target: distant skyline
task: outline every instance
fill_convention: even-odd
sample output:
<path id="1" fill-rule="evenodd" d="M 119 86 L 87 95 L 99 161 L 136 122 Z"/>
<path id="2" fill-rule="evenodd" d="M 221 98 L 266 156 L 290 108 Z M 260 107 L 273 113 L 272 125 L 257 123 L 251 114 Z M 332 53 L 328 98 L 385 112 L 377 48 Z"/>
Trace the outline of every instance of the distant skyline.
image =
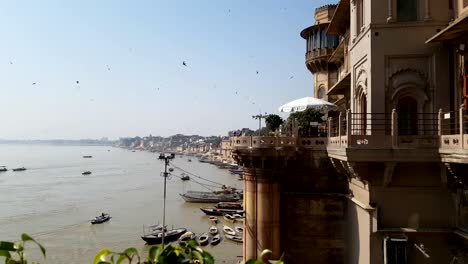
<path id="1" fill-rule="evenodd" d="M 58 139 L 111 138 L 152 135 L 169 136 L 175 134 L 226 135 L 228 131 L 245 127 L 258 129 L 258 121 L 250 117 L 260 112 L 278 114 L 277 108 L 288 101 L 313 94 L 312 76 L 305 66 L 305 41 L 299 35 L 300 31 L 313 24 L 315 8 L 335 1 L 278 0 L 198 1 L 179 0 L 167 1 L 144 0 L 140 1 L 92 0 L 75 1 L 43 0 L 3 1 L 0 5 L 0 30 L 2 37 L 0 44 L 0 128 L 0 139 Z"/>

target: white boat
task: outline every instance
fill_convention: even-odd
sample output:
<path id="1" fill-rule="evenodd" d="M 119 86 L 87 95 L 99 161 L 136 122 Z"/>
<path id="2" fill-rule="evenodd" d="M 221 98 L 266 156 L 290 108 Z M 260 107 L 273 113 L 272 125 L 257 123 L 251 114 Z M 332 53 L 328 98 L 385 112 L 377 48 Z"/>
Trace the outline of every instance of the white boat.
<path id="1" fill-rule="evenodd" d="M 217 217 L 215 216 L 209 216 L 209 220 L 215 224 L 217 224 L 219 221 Z"/>
<path id="2" fill-rule="evenodd" d="M 209 233 L 212 235 L 216 235 L 218 232 L 218 228 L 215 226 L 211 226 L 209 230 Z"/>
<path id="3" fill-rule="evenodd" d="M 231 227 L 227 226 L 224 225 L 223 228 L 224 233 L 226 233 L 228 235 L 235 236 L 236 234 L 236 233 Z"/>
<path id="4" fill-rule="evenodd" d="M 236 221 L 236 217 L 235 219 L 232 215 L 228 214 L 224 214 L 223 217 L 225 220 L 233 223 Z"/>
<path id="5" fill-rule="evenodd" d="M 180 246 L 186 246 L 186 243 L 191 240 L 195 240 L 196 237 L 194 233 L 189 231 L 185 233 L 179 238 L 178 242 Z"/>
<path id="6" fill-rule="evenodd" d="M 209 235 L 206 233 L 201 234 L 198 238 L 198 241 L 201 246 L 204 246 L 208 244 L 209 242 Z"/>
<path id="7" fill-rule="evenodd" d="M 235 226 L 234 229 L 237 233 L 242 234 L 244 230 L 244 228 L 240 226 Z"/>
<path id="8" fill-rule="evenodd" d="M 211 240 L 211 245 L 216 245 L 220 243 L 221 239 L 219 234 L 218 234 L 214 236 L 213 236 Z"/>
<path id="9" fill-rule="evenodd" d="M 227 235 L 229 234 L 225 235 L 225 237 L 233 241 L 237 242 L 242 243 L 243 241 L 242 237 L 234 235 Z"/>
<path id="10" fill-rule="evenodd" d="M 245 217 L 243 215 L 239 214 L 232 214 L 232 215 L 236 220 L 238 219 L 242 219 Z"/>

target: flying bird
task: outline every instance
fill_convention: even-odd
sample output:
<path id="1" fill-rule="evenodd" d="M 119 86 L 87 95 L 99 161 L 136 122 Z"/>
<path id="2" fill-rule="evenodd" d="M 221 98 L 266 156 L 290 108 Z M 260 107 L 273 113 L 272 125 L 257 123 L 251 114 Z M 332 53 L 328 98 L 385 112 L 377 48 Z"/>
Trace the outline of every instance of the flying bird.
<path id="1" fill-rule="evenodd" d="M 36 85 L 36 82 L 33 82 L 32 85 Z"/>
<path id="2" fill-rule="evenodd" d="M 294 77 L 295 76 L 292 76 L 288 79 L 293 79 Z"/>
<path id="3" fill-rule="evenodd" d="M 79 84 L 79 81 L 76 81 L 76 84 Z"/>
<path id="4" fill-rule="evenodd" d="M 12 63 L 14 62 L 10 61 L 10 65 L 14 64 Z"/>
<path id="5" fill-rule="evenodd" d="M 109 65 L 106 65 L 108 71 L 110 71 L 111 70 Z"/>
<path id="6" fill-rule="evenodd" d="M 185 61 L 183 61 L 182 65 L 187 67 L 187 65 Z"/>
<path id="7" fill-rule="evenodd" d="M 257 70 L 256 73 L 257 74 L 260 72 Z"/>

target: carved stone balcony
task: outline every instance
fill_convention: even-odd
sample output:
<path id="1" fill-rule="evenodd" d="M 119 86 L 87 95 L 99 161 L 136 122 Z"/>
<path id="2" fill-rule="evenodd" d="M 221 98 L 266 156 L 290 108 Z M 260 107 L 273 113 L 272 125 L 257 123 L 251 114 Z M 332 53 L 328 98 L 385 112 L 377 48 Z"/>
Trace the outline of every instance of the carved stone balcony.
<path id="1" fill-rule="evenodd" d="M 314 73 L 316 72 L 323 71 L 327 70 L 329 60 L 331 55 L 333 54 L 334 50 L 333 48 L 317 48 L 319 49 L 314 49 L 309 51 L 305 53 L 306 61 L 306 65 L 309 70 Z"/>

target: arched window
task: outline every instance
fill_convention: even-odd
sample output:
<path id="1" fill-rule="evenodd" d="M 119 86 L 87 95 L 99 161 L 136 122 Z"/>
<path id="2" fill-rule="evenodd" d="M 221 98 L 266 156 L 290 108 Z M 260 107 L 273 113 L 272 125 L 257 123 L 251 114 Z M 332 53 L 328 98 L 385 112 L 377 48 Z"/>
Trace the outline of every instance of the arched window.
<path id="1" fill-rule="evenodd" d="M 412 97 L 406 96 L 407 97 L 400 98 L 398 102 L 397 110 L 398 116 L 398 131 L 399 135 L 418 135 L 418 122 L 417 113 L 418 105 L 416 100 Z"/>
<path id="2" fill-rule="evenodd" d="M 318 98 L 325 100 L 326 98 L 326 91 L 324 86 L 320 86 L 317 95 L 318 93 Z"/>

